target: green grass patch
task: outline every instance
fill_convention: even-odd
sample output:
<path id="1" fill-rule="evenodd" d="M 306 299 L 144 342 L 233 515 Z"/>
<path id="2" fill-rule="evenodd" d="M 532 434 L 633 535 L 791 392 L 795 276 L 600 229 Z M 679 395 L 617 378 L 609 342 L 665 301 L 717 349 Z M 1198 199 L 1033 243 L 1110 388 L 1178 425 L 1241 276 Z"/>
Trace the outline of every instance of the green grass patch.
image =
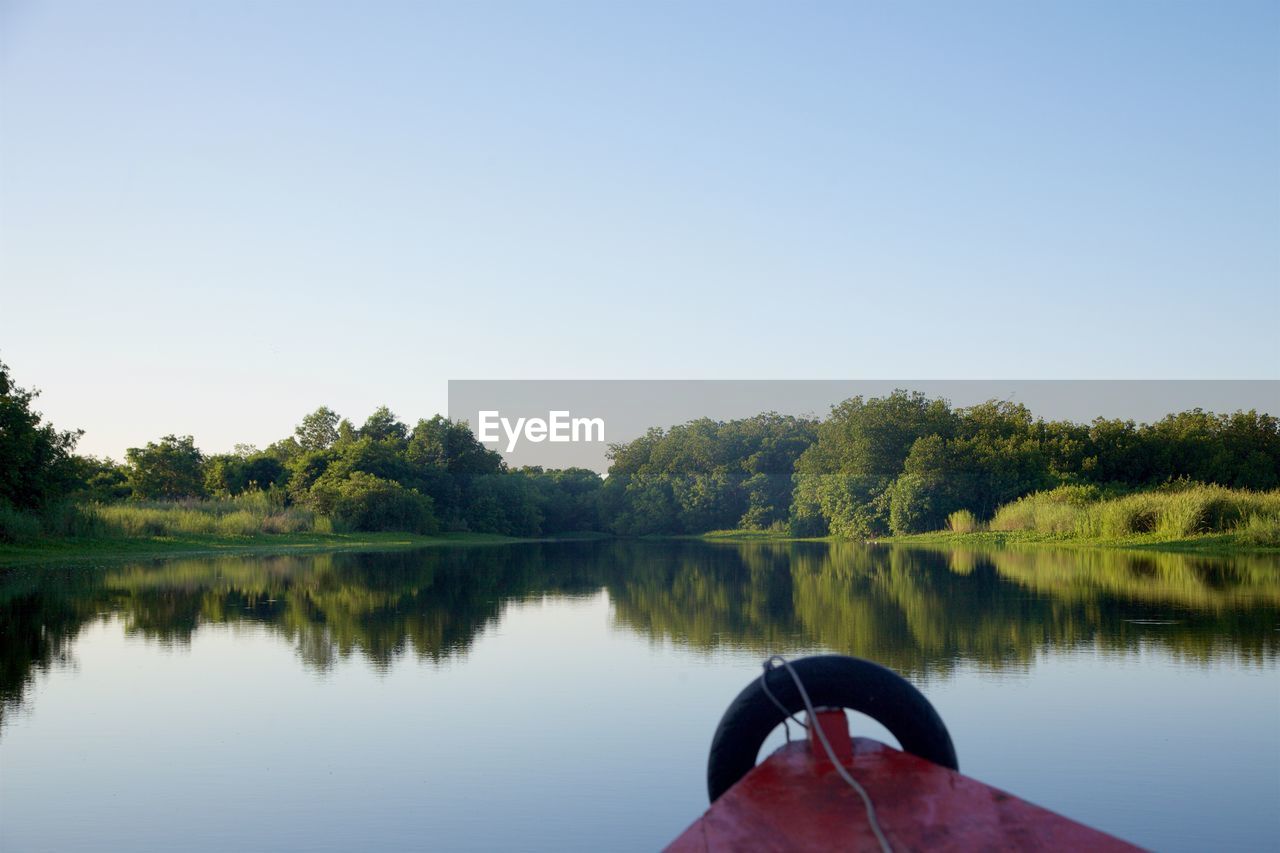
<path id="1" fill-rule="evenodd" d="M 444 546 L 494 545 L 528 541 L 494 534 L 470 533 L 448 533 L 427 536 L 407 533 L 306 533 L 242 536 L 186 534 L 182 535 L 145 537 L 69 537 L 37 539 L 20 543 L 0 543 L 0 565 L 16 565 L 53 562 L 66 563 L 102 562 L 118 559 L 174 556 L 238 556 L 345 551 L 382 551 Z"/>
<path id="2" fill-rule="evenodd" d="M 1024 531 L 1009 532 L 983 531 L 969 533 L 937 532 L 888 537 L 875 541 L 896 544 L 1003 547 L 1027 545 L 1032 546 L 1125 549 L 1215 554 L 1280 553 L 1280 545 L 1257 541 L 1239 531 L 1205 534 L 1180 538 L 1170 538 L 1157 534 L 1142 534 L 1119 537 L 1084 538 Z"/>
<path id="3" fill-rule="evenodd" d="M 792 536 L 785 530 L 743 530 L 729 529 L 712 531 L 703 534 L 685 538 L 694 538 L 710 540 L 760 541 L 787 541 L 797 538 Z M 661 538 L 672 538 L 670 537 L 657 537 Z"/>
<path id="4" fill-rule="evenodd" d="M 1057 539 L 1098 543 L 1117 542 L 1187 542 L 1204 537 L 1215 537 L 1219 541 L 1235 541 L 1248 546 L 1267 546 L 1278 543 L 1273 531 L 1280 526 L 1280 491 L 1256 492 L 1209 485 L 1191 484 L 1103 499 L 1080 487 L 1068 487 L 1032 494 L 999 508 L 989 523 L 990 531 L 1020 535 L 1028 539 Z"/>
<path id="5" fill-rule="evenodd" d="M 225 499 L 206 500 L 130 502 L 104 505 L 94 504 L 78 507 L 87 528 L 94 533 L 130 537 L 180 536 L 185 535 L 238 536 L 334 532 L 328 519 L 303 506 L 284 506 L 265 492 L 255 491 Z M 72 536 L 79 531 L 68 531 Z"/>

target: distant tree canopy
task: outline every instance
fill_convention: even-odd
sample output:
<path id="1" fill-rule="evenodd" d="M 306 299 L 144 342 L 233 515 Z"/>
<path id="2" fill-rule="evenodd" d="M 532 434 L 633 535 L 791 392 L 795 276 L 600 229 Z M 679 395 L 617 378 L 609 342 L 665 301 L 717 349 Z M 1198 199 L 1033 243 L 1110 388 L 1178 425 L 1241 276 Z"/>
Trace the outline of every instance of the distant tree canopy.
<path id="1" fill-rule="evenodd" d="M 43 422 L 41 414 L 32 409 L 32 404 L 39 392 L 24 390 L 13 382 L 7 365 L 0 361 L 0 508 L 24 511 L 40 511 L 63 497 L 78 484 L 79 466 L 72 453 L 81 433 L 77 431 L 58 431 L 51 425 Z"/>
<path id="2" fill-rule="evenodd" d="M 790 512 L 793 470 L 797 459 L 813 443 L 818 425 L 814 421 L 770 413 L 724 423 L 703 418 L 668 430 L 654 429 L 635 441 L 610 448 L 611 464 L 604 491 L 605 510 L 611 529 L 621 534 L 690 533 L 737 527 L 765 528 L 785 522 Z"/>
<path id="3" fill-rule="evenodd" d="M 529 536 L 604 530 L 621 535 L 696 534 L 718 529 L 785 529 L 794 534 L 858 538 L 941 529 L 950 514 L 964 509 L 980 520 L 990 519 L 997 508 L 1033 492 L 1071 484 L 1116 493 L 1188 481 L 1259 490 L 1280 489 L 1280 421 L 1255 411 L 1215 414 L 1197 409 L 1167 416 L 1153 424 L 1101 419 L 1086 424 L 1038 419 L 1023 405 L 996 400 L 964 408 L 908 391 L 841 402 L 822 421 L 769 413 L 731 421 L 699 419 L 611 446 L 608 478 L 583 469 L 508 468 L 499 454 L 479 443 L 467 425 L 438 415 L 409 426 L 384 405 L 358 425 L 323 406 L 303 417 L 293 433 L 264 449 L 238 444 L 234 453 L 204 456 L 191 436 L 170 435 L 127 451 L 125 464 L 71 454 L 79 433 L 57 431 L 30 409 L 35 393 L 18 389 L 0 363 L 0 511 L 39 512 L 65 497 L 83 500 L 225 498 L 260 490 L 277 503 L 307 506 L 349 530 L 473 531 Z"/>
<path id="4" fill-rule="evenodd" d="M 126 452 L 128 482 L 135 497 L 150 499 L 172 499 L 198 497 L 205 495 L 204 472 L 205 457 L 195 445 L 193 437 L 169 435 L 156 442 L 149 442 L 144 448 L 129 448 Z"/>
<path id="5" fill-rule="evenodd" d="M 304 450 L 324 450 L 331 446 L 338 438 L 337 428 L 340 420 L 337 414 L 327 407 L 323 406 L 312 413 L 304 417 L 295 430 L 295 437 L 298 445 Z"/>
<path id="6" fill-rule="evenodd" d="M 209 457 L 204 462 L 204 490 L 208 495 L 218 497 L 236 495 L 255 488 L 266 490 L 283 485 L 287 479 L 288 471 L 280 459 L 269 454 L 251 449 L 247 454 L 222 454 Z"/>
<path id="7" fill-rule="evenodd" d="M 525 536 L 606 529 L 600 514 L 601 476 L 585 469 L 546 471 L 536 468 L 508 470 L 500 455 L 478 443 L 468 426 L 440 416 L 421 420 L 411 429 L 386 407 L 380 407 L 358 427 L 325 406 L 304 417 L 292 434 L 261 451 L 250 445 L 238 445 L 235 453 L 203 456 L 190 436 L 167 436 L 144 447 L 128 449 L 123 467 L 107 460 L 80 459 L 82 473 L 79 496 L 90 500 L 137 499 L 225 498 L 256 490 L 266 491 L 281 503 L 304 505 L 332 518 L 340 530 L 399 530 L 427 533 L 443 529 Z"/>
<path id="8" fill-rule="evenodd" d="M 792 527 L 795 532 L 859 537 L 940 529 L 950 513 L 963 508 L 988 519 L 998 506 L 1035 491 L 1065 484 L 1092 484 L 1123 491 L 1183 480 L 1262 490 L 1280 487 L 1280 426 L 1276 417 L 1254 411 L 1220 415 L 1197 410 L 1170 415 L 1151 425 L 1101 418 L 1088 425 L 1037 420 L 1025 406 L 997 400 L 954 410 L 944 401 L 902 391 L 881 399 L 852 399 L 837 406 L 819 428 L 818 439 L 796 463 Z"/>

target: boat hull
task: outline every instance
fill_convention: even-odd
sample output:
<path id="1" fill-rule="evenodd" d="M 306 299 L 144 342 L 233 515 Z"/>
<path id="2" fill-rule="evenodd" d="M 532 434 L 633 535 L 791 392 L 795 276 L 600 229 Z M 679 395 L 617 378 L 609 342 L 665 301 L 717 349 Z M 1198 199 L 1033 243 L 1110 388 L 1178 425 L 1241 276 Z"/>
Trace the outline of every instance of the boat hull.
<path id="1" fill-rule="evenodd" d="M 871 797 L 881 828 L 894 850 L 966 851 L 979 850 L 1062 850 L 1129 851 L 1141 849 L 958 773 L 873 740 L 847 737 L 836 746 L 845 764 Z M 880 850 L 860 799 L 823 754 L 804 741 L 784 746 L 744 776 L 666 849 L 672 853 L 707 853 L 711 851 L 793 851 Z"/>

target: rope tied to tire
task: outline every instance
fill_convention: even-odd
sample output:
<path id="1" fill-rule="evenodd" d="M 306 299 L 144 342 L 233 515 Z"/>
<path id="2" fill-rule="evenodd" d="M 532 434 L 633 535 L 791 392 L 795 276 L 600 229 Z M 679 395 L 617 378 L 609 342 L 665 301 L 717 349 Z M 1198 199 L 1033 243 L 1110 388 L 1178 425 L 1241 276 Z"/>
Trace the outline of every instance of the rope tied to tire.
<path id="1" fill-rule="evenodd" d="M 792 721 L 808 729 L 796 716 L 803 709 L 813 723 L 817 707 L 844 708 L 868 715 L 889 730 L 905 751 L 957 771 L 958 763 L 950 736 L 935 709 L 915 687 L 891 670 L 862 659 L 836 655 L 813 656 L 792 661 L 776 655 L 765 661 L 761 676 L 747 685 L 727 708 L 714 734 L 708 760 L 708 793 L 712 803 L 754 767 L 762 744 L 777 726 Z M 868 822 L 882 850 L 892 849 L 879 824 L 872 799 L 838 759 L 821 726 L 814 726 L 813 732 L 842 778 L 858 793 L 866 809 Z"/>
<path id="2" fill-rule="evenodd" d="M 817 736 L 827 756 L 842 779 L 853 788 L 863 802 L 869 825 L 878 842 L 883 853 L 892 853 L 892 849 L 880 825 L 873 801 L 866 790 L 843 765 L 831 744 L 822 726 L 815 723 L 812 730 Z M 811 721 L 816 720 L 816 711 L 801 680 L 789 662 L 780 655 L 774 655 L 764 662 L 760 685 L 773 703 L 786 714 L 786 709 L 769 690 L 766 677 L 774 668 L 773 664 L 777 662 L 791 675 L 804 703 L 807 717 Z M 794 714 L 788 714 L 788 718 L 807 729 L 808 725 L 797 719 Z M 789 742 L 789 728 L 787 734 Z"/>

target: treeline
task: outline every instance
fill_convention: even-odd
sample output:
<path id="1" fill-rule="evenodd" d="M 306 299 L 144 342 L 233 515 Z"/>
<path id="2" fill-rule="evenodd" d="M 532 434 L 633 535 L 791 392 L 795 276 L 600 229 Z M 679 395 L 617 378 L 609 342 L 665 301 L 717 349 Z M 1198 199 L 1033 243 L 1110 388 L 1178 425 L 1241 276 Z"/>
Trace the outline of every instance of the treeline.
<path id="1" fill-rule="evenodd" d="M 58 432 L 31 409 L 35 394 L 16 387 L 0 363 L 0 539 L 66 531 L 67 504 L 223 500 L 221 506 L 260 520 L 261 532 L 289 532 L 314 515 L 340 531 L 474 531 L 525 537 L 597 530 L 622 535 L 696 534 L 718 529 L 772 529 L 800 536 L 868 537 L 942 529 L 956 511 L 989 521 L 999 508 L 1027 495 L 1063 486 L 1089 486 L 1104 496 L 1192 482 L 1253 490 L 1280 489 L 1280 422 L 1256 411 L 1216 414 L 1193 409 L 1150 424 L 1101 419 L 1086 424 L 1038 419 L 1023 405 L 997 400 L 963 409 L 910 391 L 843 401 L 822 421 L 768 413 L 734 421 L 697 420 L 611 447 L 608 478 L 584 469 L 509 468 L 498 454 L 479 443 L 467 425 L 438 416 L 408 425 L 383 406 L 358 425 L 323 406 L 302 419 L 292 434 L 263 449 L 239 444 L 233 453 L 205 455 L 189 436 L 170 435 L 127 451 L 123 463 L 74 455 L 77 432 Z"/>
<path id="2" fill-rule="evenodd" d="M 262 493 L 275 505 L 303 507 L 331 521 L 337 531 L 404 531 L 427 534 L 448 530 L 532 536 L 601 529 L 598 495 L 602 480 L 595 472 L 579 469 L 546 471 L 539 468 L 508 469 L 500 455 L 479 443 L 466 425 L 437 416 L 409 427 L 383 406 L 358 426 L 324 406 L 303 418 L 293 434 L 261 450 L 242 445 L 232 454 L 204 455 L 189 436 L 170 436 L 127 451 L 125 465 L 102 460 L 85 460 L 92 471 L 78 497 L 92 501 L 222 499 Z M 247 505 L 242 500 L 224 504 L 231 509 Z"/>
<path id="3" fill-rule="evenodd" d="M 950 514 L 964 510 L 985 521 L 1000 507 L 1028 494 L 1065 485 L 1091 485 L 1102 495 L 1202 482 L 1254 491 L 1280 488 L 1280 424 L 1274 416 L 1251 411 L 1224 415 L 1196 410 L 1170 415 L 1151 425 L 1102 418 L 1086 424 L 1038 419 L 1023 405 L 998 400 L 964 408 L 901 390 L 880 399 L 856 397 L 838 404 L 821 423 L 769 415 L 726 423 L 698 421 L 668 431 L 654 430 L 635 442 L 614 448 L 606 487 L 608 518 L 614 531 L 629 534 L 699 533 L 718 528 L 779 529 L 800 536 L 868 537 L 943 529 Z"/>
<path id="4" fill-rule="evenodd" d="M 1088 424 L 1038 419 L 1023 405 L 997 400 L 966 408 L 952 408 L 946 401 L 901 391 L 884 398 L 854 398 L 837 406 L 818 429 L 818 439 L 797 461 L 791 527 L 796 533 L 866 537 L 890 532 L 898 534 L 942 529 L 951 513 L 965 509 L 980 519 L 990 519 L 998 507 L 1027 494 L 1066 485 L 1094 485 L 1106 494 L 1199 482 L 1255 491 L 1280 488 L 1280 420 L 1255 410 L 1218 415 L 1197 409 L 1169 415 L 1154 424 L 1099 418 Z"/>
<path id="5" fill-rule="evenodd" d="M 189 436 L 170 435 L 126 451 L 124 462 L 74 455 L 79 432 L 58 432 L 32 408 L 36 393 L 14 385 L 7 367 L 0 362 L 0 540 L 13 540 L 41 534 L 100 533 L 104 518 L 115 531 L 141 519 L 140 532 L 154 532 L 163 526 L 159 503 L 183 502 L 181 512 L 253 516 L 265 522 L 260 532 L 295 532 L 300 515 L 283 512 L 296 508 L 320 515 L 339 531 L 470 531 L 526 536 L 607 529 L 600 516 L 601 476 L 588 470 L 509 469 L 499 455 L 480 444 L 466 425 L 437 416 L 409 427 L 383 406 L 358 426 L 324 406 L 303 418 L 293 433 L 264 449 L 239 444 L 233 453 L 206 455 Z M 142 506 L 134 513 L 77 512 L 76 505 L 122 503 Z"/>

